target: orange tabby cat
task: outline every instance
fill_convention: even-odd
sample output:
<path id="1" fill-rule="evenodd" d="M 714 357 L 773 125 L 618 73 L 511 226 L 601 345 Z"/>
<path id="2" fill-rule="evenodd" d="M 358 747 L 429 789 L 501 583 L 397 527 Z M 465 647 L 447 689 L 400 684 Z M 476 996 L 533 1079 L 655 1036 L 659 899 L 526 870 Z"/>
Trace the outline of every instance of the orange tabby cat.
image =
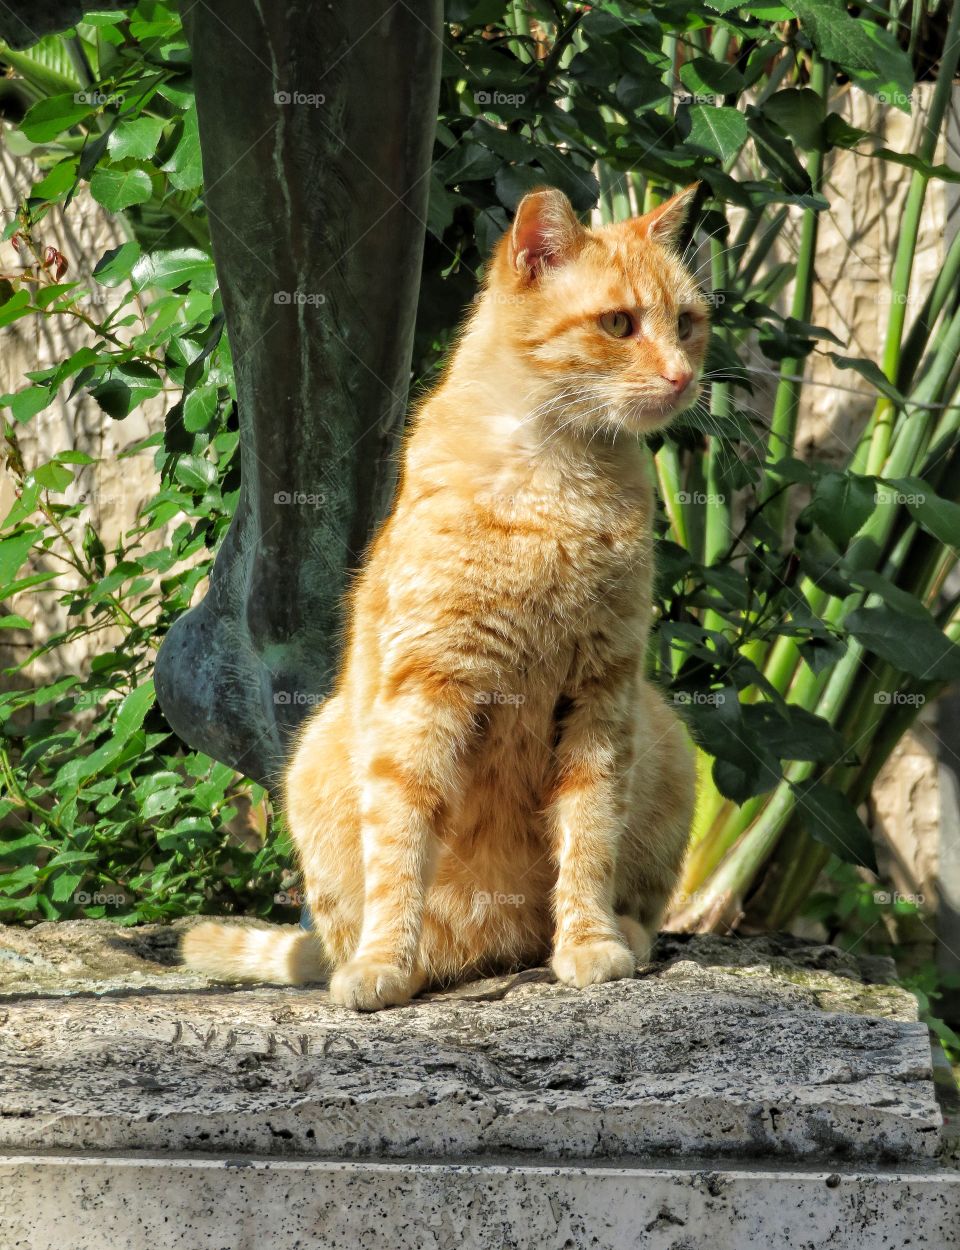
<path id="1" fill-rule="evenodd" d="M 285 778 L 285 803 L 316 933 L 200 924 L 184 940 L 186 963 L 225 978 L 297 983 L 328 971 L 333 1001 L 364 1011 L 404 1002 L 426 985 L 481 971 L 536 964 L 551 956 L 557 978 L 576 987 L 629 976 L 645 960 L 684 855 L 694 791 L 691 756 L 679 720 L 643 674 L 651 610 L 653 497 L 643 436 L 695 401 L 708 335 L 707 305 L 674 249 L 692 187 L 643 217 L 593 230 L 581 226 L 562 192 L 542 189 L 526 196 L 493 258 L 484 288 L 441 383 L 420 407 L 407 442 L 399 493 L 350 596 L 350 625 L 343 667 L 334 693 L 304 726 Z"/>

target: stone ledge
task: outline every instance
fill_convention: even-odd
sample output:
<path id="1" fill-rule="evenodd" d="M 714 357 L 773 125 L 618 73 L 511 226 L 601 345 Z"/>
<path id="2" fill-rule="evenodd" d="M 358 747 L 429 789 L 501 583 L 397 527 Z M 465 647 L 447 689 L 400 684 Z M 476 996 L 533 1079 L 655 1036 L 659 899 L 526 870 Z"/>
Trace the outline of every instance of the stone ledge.
<path id="1" fill-rule="evenodd" d="M 98 1250 L 143 1246 L 155 1250 L 233 1250 L 237 1247 L 268 1246 L 273 1250 L 326 1250 L 343 1247 L 383 1250 L 527 1250 L 533 1246 L 566 1250 L 815 1250 L 829 1246 L 852 1250 L 945 1250 L 957 1246 L 960 1227 L 960 1174 L 908 1168 L 886 1171 L 775 1166 L 600 1165 L 543 1167 L 534 1163 L 488 1160 L 467 1164 L 353 1162 L 171 1156 L 0 1155 L 0 1250 Z"/>
<path id="2" fill-rule="evenodd" d="M 173 964 L 179 926 L 124 930 L 99 921 L 0 931 L 0 1146 L 8 1150 L 187 1151 L 322 1158 L 411 1157 L 423 1162 L 517 1151 L 573 1161 L 672 1156 L 923 1164 L 941 1150 L 942 1116 L 934 1093 L 928 1037 L 911 996 L 881 980 L 890 970 L 883 961 L 860 961 L 832 948 L 783 939 L 661 938 L 654 964 L 635 979 L 577 991 L 555 984 L 546 969 L 478 982 L 368 1018 L 332 1006 L 323 990 L 219 987 Z"/>

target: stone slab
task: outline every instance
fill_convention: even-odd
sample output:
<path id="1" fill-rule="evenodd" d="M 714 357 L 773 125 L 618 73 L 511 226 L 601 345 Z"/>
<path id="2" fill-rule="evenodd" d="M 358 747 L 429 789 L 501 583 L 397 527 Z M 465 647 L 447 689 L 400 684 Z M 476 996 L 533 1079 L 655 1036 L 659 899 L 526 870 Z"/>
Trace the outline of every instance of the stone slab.
<path id="1" fill-rule="evenodd" d="M 374 1016 L 358 1016 L 331 1004 L 322 988 L 218 987 L 175 966 L 176 927 L 122 930 L 101 921 L 0 930 L 0 1148 L 11 1150 L 198 1152 L 317 1158 L 408 1158 L 435 1162 L 516 1152 L 569 1161 L 683 1156 L 922 1164 L 940 1151 L 943 1119 L 934 1093 L 928 1037 L 911 995 L 875 980 L 890 970 L 882 963 L 866 964 L 834 949 L 785 939 L 661 938 L 654 964 L 633 980 L 576 991 L 556 984 L 545 969 L 479 982 Z"/>
<path id="2" fill-rule="evenodd" d="M 456 1164 L 181 1157 L 45 1156 L 0 1157 L 0 1250 L 255 1250 L 487 1250 L 802 1250 L 949 1250 L 960 1245 L 960 1175 L 906 1168 L 889 1171 L 743 1165 L 541 1166 L 526 1160 Z"/>

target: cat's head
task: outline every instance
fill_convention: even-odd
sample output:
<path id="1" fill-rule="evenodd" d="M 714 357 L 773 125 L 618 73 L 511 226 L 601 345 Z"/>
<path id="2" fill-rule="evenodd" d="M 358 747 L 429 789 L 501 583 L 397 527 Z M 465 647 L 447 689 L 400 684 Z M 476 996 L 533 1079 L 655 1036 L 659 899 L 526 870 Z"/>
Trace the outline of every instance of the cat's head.
<path id="1" fill-rule="evenodd" d="M 535 380 L 533 389 L 538 409 L 549 425 L 593 432 L 599 428 L 644 433 L 662 426 L 697 400 L 709 333 L 708 304 L 675 246 L 696 187 L 691 187 L 641 217 L 589 230 L 580 224 L 565 194 L 552 188 L 534 191 L 524 197 L 493 261 L 485 299 L 493 316 Z"/>

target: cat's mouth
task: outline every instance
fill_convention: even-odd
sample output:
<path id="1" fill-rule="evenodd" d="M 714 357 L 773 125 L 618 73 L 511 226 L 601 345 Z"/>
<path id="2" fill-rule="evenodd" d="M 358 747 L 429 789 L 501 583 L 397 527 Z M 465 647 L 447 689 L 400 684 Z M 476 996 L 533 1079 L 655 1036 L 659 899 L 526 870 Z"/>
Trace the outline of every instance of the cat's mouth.
<path id="1" fill-rule="evenodd" d="M 668 422 L 695 403 L 700 392 L 700 380 L 694 377 L 682 390 L 664 390 L 663 394 L 653 395 L 645 392 L 642 396 L 638 396 L 630 405 L 630 419 L 644 432 Z"/>

